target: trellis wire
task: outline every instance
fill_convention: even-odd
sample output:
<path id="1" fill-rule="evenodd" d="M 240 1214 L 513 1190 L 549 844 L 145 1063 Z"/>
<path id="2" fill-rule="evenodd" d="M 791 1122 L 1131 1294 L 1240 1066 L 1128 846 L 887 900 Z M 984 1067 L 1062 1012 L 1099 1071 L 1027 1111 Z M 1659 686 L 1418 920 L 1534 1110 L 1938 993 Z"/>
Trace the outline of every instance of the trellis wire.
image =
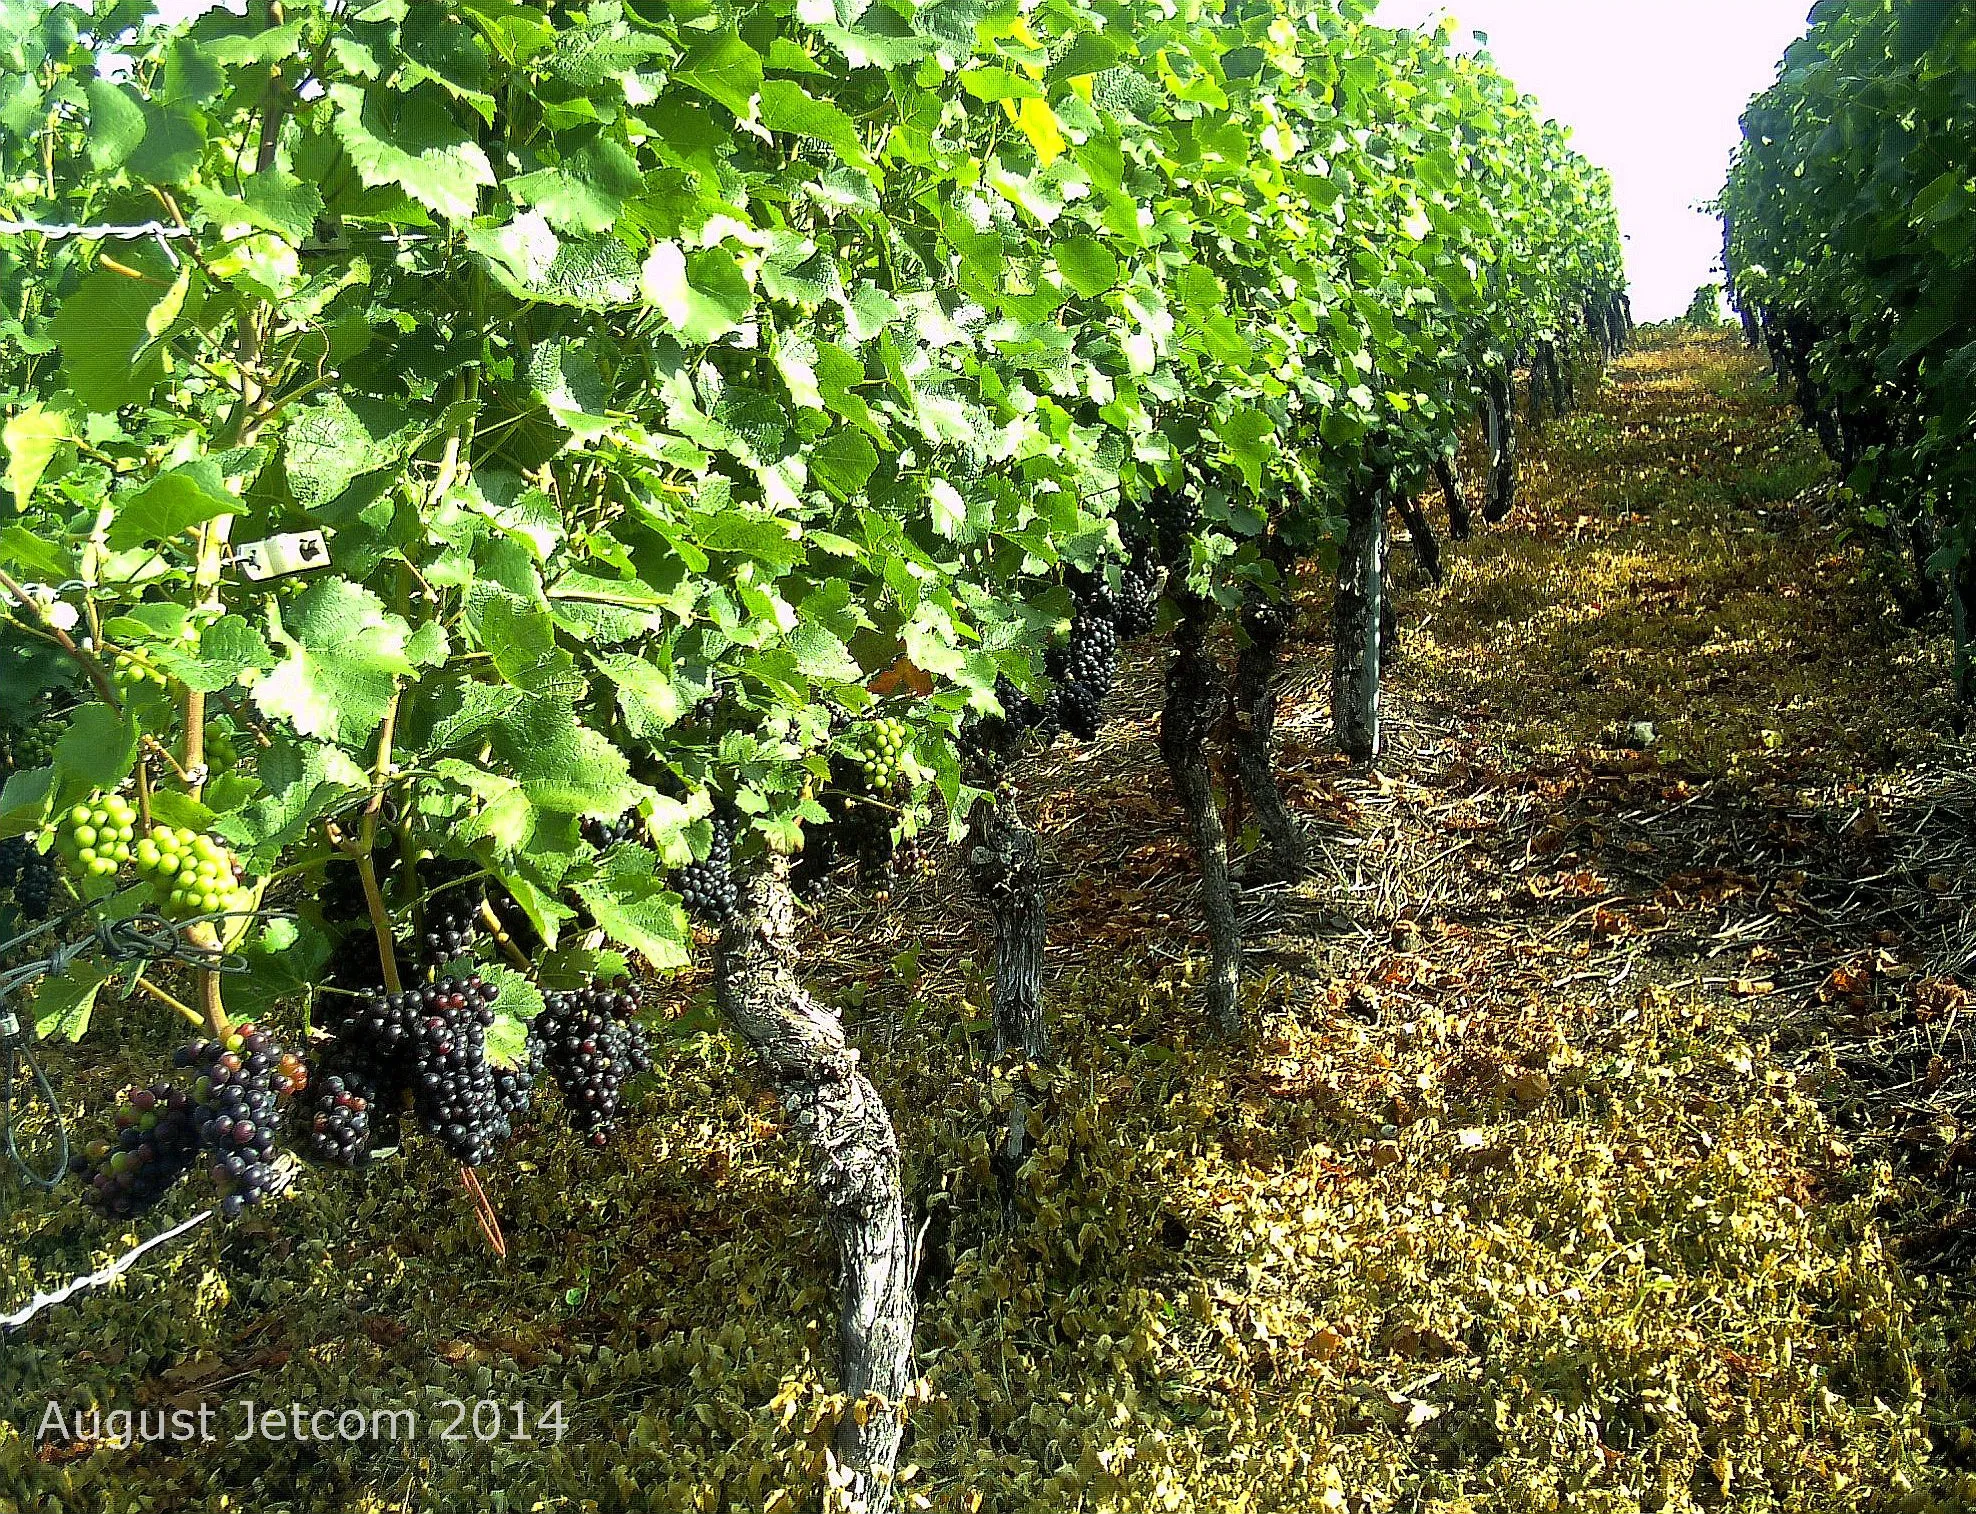
<path id="1" fill-rule="evenodd" d="M 58 974 L 82 957 L 93 954 L 134 967 L 162 961 L 222 973 L 243 970 L 244 964 L 238 956 L 197 947 L 185 937 L 187 927 L 202 924 L 218 927 L 231 920 L 268 918 L 262 911 L 226 911 L 175 922 L 149 911 L 123 919 L 98 921 L 92 930 L 72 941 L 51 946 L 44 953 L 0 973 L 0 1148 L 26 1182 L 45 1191 L 55 1189 L 70 1171 L 71 1146 L 66 1117 L 17 1013 L 10 1007 L 9 996 L 42 977 Z M 14 1090 L 21 1065 L 27 1068 L 37 1095 L 49 1113 L 57 1148 L 53 1172 L 40 1173 L 19 1149 Z M 10 955 L 40 937 L 48 936 L 74 919 L 73 915 L 43 924 L 1 945 L 0 956 Z"/>
<path id="2" fill-rule="evenodd" d="M 170 1229 L 148 1239 L 103 1268 L 73 1280 L 52 1292 L 39 1292 L 20 1310 L 0 1317 L 0 1332 L 20 1329 L 38 1314 L 80 1292 L 109 1283 L 126 1271 L 146 1253 L 179 1237 L 212 1217 L 214 1210 L 208 1207 Z"/>

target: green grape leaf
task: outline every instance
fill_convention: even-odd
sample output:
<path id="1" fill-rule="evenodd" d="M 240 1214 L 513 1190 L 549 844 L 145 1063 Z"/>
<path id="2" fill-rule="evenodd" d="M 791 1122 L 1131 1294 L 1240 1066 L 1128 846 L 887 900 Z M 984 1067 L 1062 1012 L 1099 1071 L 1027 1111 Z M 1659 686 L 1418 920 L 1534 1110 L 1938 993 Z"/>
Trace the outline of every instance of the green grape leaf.
<path id="1" fill-rule="evenodd" d="M 672 70 L 672 80 L 709 96 L 744 120 L 751 115 L 754 97 L 763 84 L 763 61 L 758 53 L 741 40 L 737 32 L 731 29 L 708 35 L 694 45 Z"/>
<path id="2" fill-rule="evenodd" d="M 211 827 L 257 868 L 270 867 L 284 850 L 300 841 L 319 820 L 348 808 L 369 793 L 369 777 L 346 752 L 330 745 L 279 739 L 258 754 L 256 771 L 266 794 L 243 809 L 216 817 Z"/>
<path id="3" fill-rule="evenodd" d="M 227 488 L 215 460 L 202 458 L 161 474 L 131 492 L 111 497 L 112 520 L 105 539 L 113 550 L 127 550 L 154 543 L 165 543 L 191 527 L 239 511 L 240 503 Z"/>
<path id="4" fill-rule="evenodd" d="M 753 293 L 734 258 L 719 247 L 686 255 L 677 243 L 663 240 L 651 249 L 639 274 L 640 289 L 646 301 L 655 306 L 668 325 L 689 345 L 704 345 L 739 327 L 752 305 Z"/>
<path id="5" fill-rule="evenodd" d="M 845 162 L 864 171 L 877 184 L 883 184 L 883 174 L 867 154 L 852 120 L 838 106 L 811 96 L 792 80 L 767 80 L 760 86 L 761 120 L 770 130 L 785 131 L 829 145 Z"/>
<path id="6" fill-rule="evenodd" d="M 138 727 L 129 712 L 119 712 L 102 703 L 83 705 L 72 716 L 67 730 L 55 745 L 55 764 L 58 771 L 94 789 L 114 789 L 130 775 L 138 752 Z"/>
<path id="7" fill-rule="evenodd" d="M 87 152 L 91 166 L 100 172 L 115 170 L 128 159 L 144 138 L 146 124 L 143 106 L 123 87 L 101 77 L 87 81 L 85 93 L 89 109 Z"/>
<path id="8" fill-rule="evenodd" d="M 341 82 L 328 86 L 332 128 L 367 187 L 394 186 L 439 216 L 464 221 L 476 214 L 479 189 L 495 184 L 495 176 L 484 151 L 451 116 L 443 96 L 426 87 L 405 95 L 368 92 L 355 85 Z"/>
<path id="9" fill-rule="evenodd" d="M 394 696 L 399 679 L 416 671 L 404 652 L 410 629 L 405 620 L 387 611 L 374 593 L 344 579 L 322 579 L 312 584 L 283 611 L 270 606 L 271 640 L 287 654 L 253 689 L 255 702 L 268 716 L 287 721 L 300 735 L 320 737 L 346 747 L 363 744 L 376 732 Z"/>
<path id="10" fill-rule="evenodd" d="M 846 501 L 863 489 L 880 461 L 877 451 L 863 433 L 853 430 L 840 429 L 832 433 L 808 452 L 805 458 L 812 478 L 835 498 Z"/>
<path id="11" fill-rule="evenodd" d="M 36 1035 L 44 1040 L 59 1036 L 71 1042 L 79 1042 L 87 1031 L 96 999 L 101 988 L 111 977 L 109 970 L 96 964 L 75 963 L 60 974 L 42 980 L 36 988 L 33 1003 Z"/>
<path id="12" fill-rule="evenodd" d="M 72 436 L 68 418 L 59 411 L 50 411 L 37 401 L 8 419 L 0 431 L 0 445 L 4 445 L 8 459 L 3 481 L 13 497 L 16 511 L 25 511 L 32 494 L 63 441 Z"/>
<path id="13" fill-rule="evenodd" d="M 691 938 L 684 912 L 660 869 L 658 856 L 646 848 L 619 848 L 603 859 L 597 876 L 574 883 L 574 891 L 609 939 L 640 954 L 656 972 L 673 972 L 691 964 Z"/>
<path id="14" fill-rule="evenodd" d="M 153 263 L 132 257 L 124 265 L 135 268 L 143 278 L 99 268 L 62 302 L 49 328 L 61 348 L 64 376 L 72 393 L 89 410 L 108 412 L 147 398 L 164 376 L 163 355 L 152 324 L 154 314 L 167 305 L 177 287 L 153 273 Z"/>
<path id="15" fill-rule="evenodd" d="M 441 758 L 432 765 L 436 776 L 456 785 L 474 799 L 472 810 L 450 822 L 446 832 L 453 841 L 469 846 L 488 840 L 502 856 L 518 853 L 533 834 L 536 814 L 519 782 L 457 758 Z"/>
<path id="16" fill-rule="evenodd" d="M 1066 239 L 1054 249 L 1056 265 L 1065 282 L 1079 295 L 1089 298 L 1106 293 L 1118 283 L 1120 272 L 1118 260 L 1103 244 L 1094 238 L 1079 234 Z"/>
<path id="17" fill-rule="evenodd" d="M 641 191 L 643 182 L 635 161 L 623 147 L 608 139 L 600 139 L 553 166 L 507 180 L 505 188 L 517 204 L 538 209 L 557 232 L 588 234 L 611 230 L 623 212 L 627 200 Z"/>
<path id="18" fill-rule="evenodd" d="M 496 670 L 513 686 L 529 694 L 551 698 L 576 699 L 583 692 L 583 680 L 572 655 L 557 644 L 555 623 L 546 608 L 484 577 L 468 590 L 464 618 L 478 645 L 489 653 Z"/>
<path id="19" fill-rule="evenodd" d="M 535 808 L 568 815 L 617 815 L 638 803 L 646 791 L 631 778 L 626 760 L 604 735 L 580 725 L 571 706 L 564 701 L 529 697 L 495 719 L 487 730 L 504 770 L 515 775 Z"/>

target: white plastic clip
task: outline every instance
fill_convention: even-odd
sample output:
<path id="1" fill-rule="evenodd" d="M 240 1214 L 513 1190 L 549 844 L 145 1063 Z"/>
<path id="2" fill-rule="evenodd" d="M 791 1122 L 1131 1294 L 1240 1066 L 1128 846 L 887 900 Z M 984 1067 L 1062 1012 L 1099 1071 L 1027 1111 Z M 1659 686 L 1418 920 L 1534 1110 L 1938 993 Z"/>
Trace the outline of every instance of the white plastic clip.
<path id="1" fill-rule="evenodd" d="M 232 562 L 250 579 L 261 581 L 328 566 L 329 560 L 326 539 L 320 530 L 276 536 L 237 547 L 232 554 Z"/>

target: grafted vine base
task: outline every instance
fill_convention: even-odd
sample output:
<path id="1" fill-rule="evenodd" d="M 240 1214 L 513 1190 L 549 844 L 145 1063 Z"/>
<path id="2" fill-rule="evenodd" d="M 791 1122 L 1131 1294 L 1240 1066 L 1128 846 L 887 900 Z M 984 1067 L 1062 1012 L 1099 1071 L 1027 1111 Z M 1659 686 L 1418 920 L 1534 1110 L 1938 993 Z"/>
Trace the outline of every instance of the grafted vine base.
<path id="1" fill-rule="evenodd" d="M 850 1477 L 849 1493 L 875 1514 L 892 1508 L 891 1478 L 903 1433 L 902 1404 L 908 1386 L 914 1310 L 912 1248 L 905 1221 L 898 1142 L 890 1117 L 845 1038 L 840 1020 L 802 988 L 795 971 L 794 904 L 784 858 L 771 858 L 745 885 L 739 914 L 721 932 L 716 969 L 716 994 L 722 1018 L 747 1047 L 809 1147 L 813 1177 L 838 1254 L 840 1298 L 839 1346 L 843 1390 L 865 1404 L 863 1413 L 846 1415 L 837 1432 L 836 1455 Z"/>
<path id="2" fill-rule="evenodd" d="M 968 866 L 971 883 L 991 915 L 994 943 L 994 981 L 992 990 L 993 1058 L 998 1065 L 1013 1059 L 1025 1064 L 1046 1064 L 1052 1055 L 1044 1012 L 1043 967 L 1047 928 L 1043 857 L 1037 836 L 1003 803 L 986 802 L 976 807 Z M 1015 1093 L 996 1159 L 997 1172 L 1007 1196 L 1028 1154 L 1030 1104 L 1026 1079 L 1014 1077 Z"/>
<path id="3" fill-rule="evenodd" d="M 1205 1000 L 1211 1021 L 1225 1033 L 1234 1034 L 1242 1027 L 1239 993 L 1242 941 L 1229 870 L 1227 840 L 1206 757 L 1206 739 L 1223 714 L 1222 679 L 1205 643 L 1215 615 L 1212 602 L 1190 596 L 1182 600 L 1181 617 L 1174 631 L 1175 654 L 1168 671 L 1160 734 L 1162 758 L 1188 820 L 1201 876 L 1202 906 L 1210 940 L 1210 969 Z"/>

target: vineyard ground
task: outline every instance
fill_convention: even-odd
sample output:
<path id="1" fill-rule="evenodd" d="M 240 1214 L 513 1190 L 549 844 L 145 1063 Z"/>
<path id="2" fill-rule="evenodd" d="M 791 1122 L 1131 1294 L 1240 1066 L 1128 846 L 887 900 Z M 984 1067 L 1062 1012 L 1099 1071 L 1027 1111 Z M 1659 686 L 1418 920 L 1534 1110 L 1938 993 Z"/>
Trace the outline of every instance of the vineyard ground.
<path id="1" fill-rule="evenodd" d="M 1976 791 L 1968 748 L 1949 734 L 1943 640 L 1889 623 L 1871 545 L 1842 532 L 1830 481 L 1755 361 L 1723 337 L 1651 332 L 1583 411 L 1530 437 L 1517 519 L 1454 551 L 1445 589 L 1402 581 L 1402 653 L 1391 674 L 1387 754 L 1368 772 L 1327 754 L 1326 648 L 1315 632 L 1294 647 L 1283 716 L 1285 787 L 1321 846 L 1316 879 L 1246 893 L 1255 1037 L 1225 1048 L 1203 1034 L 1193 1002 L 1192 870 L 1154 754 L 1158 655 L 1139 653 L 1103 742 L 1039 760 L 1026 785 L 1055 866 L 1050 992 L 1063 1066 L 1039 1099 L 1036 1173 L 1009 1214 L 996 1197 L 984 1130 L 1009 1088 L 974 1086 L 984 987 L 952 870 L 885 901 L 829 899 L 808 945 L 813 979 L 836 995 L 896 1115 L 928 1241 L 908 1488 L 935 1509 L 1825 1510 L 1967 1505 L 1975 1456 L 1967 1123 L 1976 1115 L 1962 988 L 1976 950 Z M 600 1154 L 553 1130 L 487 1176 L 509 1252 L 498 1260 L 437 1161 L 308 1180 L 303 1197 L 200 1240 L 0 1348 L 0 1510 L 809 1509 L 831 1419 L 829 1263 L 786 1129 L 717 1036 L 691 1034 L 635 1120 Z M 256 1404 L 416 1409 L 416 1439 L 134 1448 L 33 1437 L 47 1403 Z M 8 1190 L 0 1218 L 0 1300 L 107 1253 L 101 1223 Z M 445 1399 L 565 1406 L 564 1441 L 444 1440 Z M 702 1023 L 705 982 L 678 986 L 681 1026 Z M 103 1089 L 160 1051 L 134 1035 Z"/>

